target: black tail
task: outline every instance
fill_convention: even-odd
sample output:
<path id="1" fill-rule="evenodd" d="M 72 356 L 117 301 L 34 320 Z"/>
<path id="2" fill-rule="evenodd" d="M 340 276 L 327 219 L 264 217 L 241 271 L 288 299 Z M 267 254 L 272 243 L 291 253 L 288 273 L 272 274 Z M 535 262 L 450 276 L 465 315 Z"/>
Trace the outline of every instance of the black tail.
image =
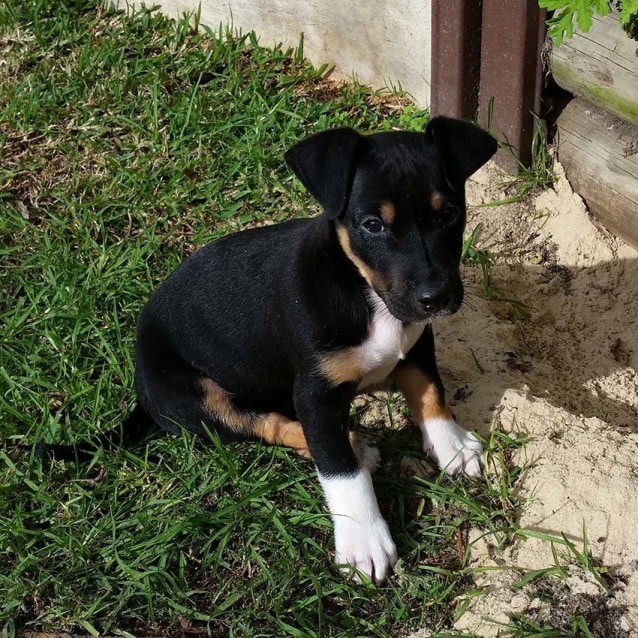
<path id="1" fill-rule="evenodd" d="M 97 436 L 90 442 L 77 445 L 65 445 L 38 443 L 35 447 L 35 456 L 44 459 L 54 459 L 68 461 L 84 462 L 89 461 L 100 447 L 107 450 L 122 446 L 132 446 L 138 443 L 154 430 L 158 428 L 150 416 L 142 408 L 139 403 L 124 421 L 121 426 Z"/>

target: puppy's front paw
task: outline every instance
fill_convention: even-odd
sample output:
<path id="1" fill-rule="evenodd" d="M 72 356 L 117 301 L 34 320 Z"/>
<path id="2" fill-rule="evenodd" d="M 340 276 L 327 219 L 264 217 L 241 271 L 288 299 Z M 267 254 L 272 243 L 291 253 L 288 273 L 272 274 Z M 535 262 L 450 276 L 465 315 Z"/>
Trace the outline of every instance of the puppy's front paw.
<path id="1" fill-rule="evenodd" d="M 397 558 L 396 547 L 391 536 L 386 522 L 380 515 L 367 523 L 362 523 L 343 517 L 335 517 L 335 544 L 336 548 L 335 563 L 339 565 L 349 565 L 365 575 L 369 579 L 379 583 L 386 579 L 387 574 L 396 562 Z M 355 573 L 353 577 L 359 581 L 359 576 Z"/>
<path id="2" fill-rule="evenodd" d="M 448 475 L 464 474 L 471 477 L 477 478 L 481 476 L 483 465 L 482 455 L 483 449 L 481 444 L 473 433 L 467 431 L 461 427 L 452 419 L 437 418 L 425 421 L 421 427 L 423 434 L 423 449 Z"/>
<path id="3" fill-rule="evenodd" d="M 332 516 L 335 533 L 335 562 L 340 565 L 349 565 L 376 582 L 382 582 L 397 559 L 396 549 L 387 524 L 380 512 L 374 491 L 370 473 L 367 469 L 363 468 L 353 474 L 341 476 L 326 476 L 318 473 Z M 359 579 L 355 572 L 354 578 Z"/>

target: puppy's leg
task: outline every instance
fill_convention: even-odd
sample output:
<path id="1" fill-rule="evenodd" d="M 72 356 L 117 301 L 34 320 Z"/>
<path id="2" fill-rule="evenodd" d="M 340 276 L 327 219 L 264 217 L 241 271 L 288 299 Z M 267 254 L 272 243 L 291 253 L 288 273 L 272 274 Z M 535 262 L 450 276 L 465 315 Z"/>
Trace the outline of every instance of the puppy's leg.
<path id="1" fill-rule="evenodd" d="M 334 388 L 322 381 L 314 373 L 297 379 L 294 392 L 295 407 L 302 423 L 308 446 L 316 465 L 319 477 L 333 521 L 335 532 L 335 563 L 350 565 L 377 582 L 382 582 L 397 559 L 396 549 L 386 522 L 380 512 L 375 494 L 369 469 L 361 463 L 351 444 L 347 426 L 350 403 L 356 390 L 355 384 L 343 384 Z"/>
<path id="2" fill-rule="evenodd" d="M 407 360 L 399 364 L 392 373 L 392 379 L 405 396 L 414 421 L 422 431 L 424 451 L 437 462 L 439 466 L 451 475 L 463 473 L 472 477 L 480 477 L 482 470 L 482 446 L 473 433 L 469 432 L 457 424 L 445 402 L 444 389 L 436 365 L 432 329 L 428 327 L 408 355 Z"/>
<path id="3" fill-rule="evenodd" d="M 256 437 L 269 444 L 293 448 L 294 452 L 308 459 L 313 459 L 300 422 L 292 420 L 285 416 L 277 413 L 269 413 L 257 418 L 254 430 Z M 361 465 L 373 473 L 377 470 L 380 464 L 380 454 L 378 448 L 371 445 L 365 436 L 357 432 L 350 431 L 348 434 L 350 443 Z"/>
<path id="4" fill-rule="evenodd" d="M 406 398 L 413 419 L 422 431 L 424 451 L 437 462 L 439 466 L 451 475 L 462 473 L 472 477 L 480 477 L 482 468 L 482 446 L 474 434 L 457 425 L 443 397 L 440 385 L 425 374 L 415 364 L 405 363 L 398 366 L 393 375 L 398 387 Z"/>
<path id="5" fill-rule="evenodd" d="M 278 413 L 273 412 L 262 415 L 257 418 L 254 429 L 254 433 L 256 438 L 263 441 L 267 444 L 292 448 L 294 452 L 306 458 L 312 458 L 300 423 Z"/>
<path id="6" fill-rule="evenodd" d="M 422 431 L 424 451 L 436 461 L 441 468 L 451 475 L 462 473 L 472 477 L 480 477 L 482 467 L 482 447 L 474 434 L 457 425 L 444 401 L 440 387 L 437 383 L 427 376 L 415 365 L 408 363 L 398 365 L 393 375 L 397 385 L 406 398 L 413 418 Z"/>
<path id="7" fill-rule="evenodd" d="M 301 423 L 276 412 L 259 414 L 239 409 L 234 403 L 230 395 L 216 383 L 208 378 L 199 378 L 198 385 L 200 393 L 198 400 L 192 402 L 190 412 L 193 416 L 184 425 L 192 431 L 197 431 L 196 425 L 203 423 L 212 428 L 240 439 L 257 439 L 269 444 L 292 448 L 299 455 L 308 458 L 312 458 Z M 360 462 L 372 472 L 376 470 L 380 461 L 379 452 L 362 435 L 350 432 L 350 440 Z M 180 404 L 185 405 L 187 397 L 182 394 Z"/>

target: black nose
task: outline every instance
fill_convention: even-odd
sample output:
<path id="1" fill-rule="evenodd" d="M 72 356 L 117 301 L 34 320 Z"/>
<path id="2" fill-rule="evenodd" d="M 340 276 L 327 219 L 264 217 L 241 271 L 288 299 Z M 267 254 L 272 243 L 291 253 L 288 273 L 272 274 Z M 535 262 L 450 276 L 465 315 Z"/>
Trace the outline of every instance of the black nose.
<path id="1" fill-rule="evenodd" d="M 445 291 L 423 291 L 419 298 L 419 302 L 423 308 L 425 310 L 430 313 L 435 313 L 445 309 L 450 305 L 450 297 Z"/>

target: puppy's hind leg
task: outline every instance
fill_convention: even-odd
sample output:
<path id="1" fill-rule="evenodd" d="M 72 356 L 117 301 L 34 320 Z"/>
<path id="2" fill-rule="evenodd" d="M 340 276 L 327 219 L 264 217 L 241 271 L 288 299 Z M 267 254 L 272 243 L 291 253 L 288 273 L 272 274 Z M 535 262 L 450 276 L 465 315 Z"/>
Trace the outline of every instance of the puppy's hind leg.
<path id="1" fill-rule="evenodd" d="M 308 448 L 307 442 L 300 423 L 278 413 L 272 412 L 257 417 L 254 426 L 254 437 L 268 444 L 272 445 L 288 447 L 301 456 L 309 459 L 313 458 Z"/>
<path id="2" fill-rule="evenodd" d="M 199 383 L 202 395 L 201 404 L 209 418 L 219 423 L 236 438 L 260 440 L 268 444 L 292 448 L 298 454 L 307 458 L 311 458 L 307 443 L 300 423 L 278 413 L 274 412 L 259 414 L 238 408 L 232 400 L 230 394 L 209 378 L 202 378 Z"/>
<path id="3" fill-rule="evenodd" d="M 268 413 L 257 418 L 254 427 L 255 436 L 268 444 L 289 447 L 295 452 L 305 458 L 312 459 L 312 455 L 309 449 L 301 424 L 278 413 Z M 373 473 L 377 470 L 380 464 L 380 454 L 378 448 L 372 445 L 364 435 L 350 431 L 349 436 L 351 445 L 361 464 Z"/>

